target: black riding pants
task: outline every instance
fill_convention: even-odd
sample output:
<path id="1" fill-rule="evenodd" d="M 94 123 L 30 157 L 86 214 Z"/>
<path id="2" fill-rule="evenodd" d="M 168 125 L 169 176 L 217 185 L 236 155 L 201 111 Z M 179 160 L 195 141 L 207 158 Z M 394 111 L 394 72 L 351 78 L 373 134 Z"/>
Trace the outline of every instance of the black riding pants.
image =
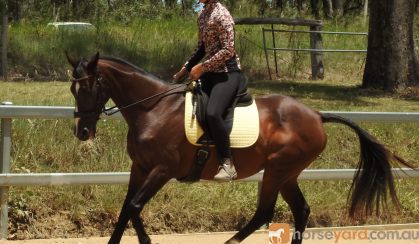
<path id="1" fill-rule="evenodd" d="M 214 140 L 219 159 L 231 157 L 230 143 L 228 127 L 223 118 L 225 114 L 226 109 L 231 106 L 235 98 L 240 82 L 244 80 L 244 75 L 239 71 L 234 72 L 222 73 L 206 73 L 201 77 L 202 89 L 209 97 L 206 115 L 207 121 L 211 135 Z"/>

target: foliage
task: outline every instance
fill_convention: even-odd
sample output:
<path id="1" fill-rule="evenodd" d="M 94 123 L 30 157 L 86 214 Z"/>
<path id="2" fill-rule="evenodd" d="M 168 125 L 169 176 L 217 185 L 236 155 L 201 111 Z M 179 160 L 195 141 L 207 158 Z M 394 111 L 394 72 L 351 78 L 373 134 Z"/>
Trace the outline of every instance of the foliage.
<path id="1" fill-rule="evenodd" d="M 140 18 L 129 24 L 118 22 L 109 23 L 101 21 L 94 23 L 97 29 L 95 33 L 72 33 L 62 32 L 47 28 L 46 23 L 27 23 L 13 24 L 10 29 L 9 59 L 12 80 L 67 80 L 67 70 L 69 66 L 64 55 L 65 49 L 76 55 L 87 57 L 98 51 L 105 55 L 117 56 L 128 60 L 165 79 L 170 79 L 171 75 L 188 59 L 196 45 L 196 17 L 184 17 L 180 16 L 167 19 L 157 20 L 144 19 Z M 236 42 L 237 50 L 246 73 L 252 78 L 267 77 L 265 54 L 263 49 L 261 26 L 246 26 L 236 25 Z M 361 75 L 365 55 L 361 53 L 325 53 L 324 57 L 327 75 L 331 73 L 338 74 L 354 73 Z M 281 78 L 288 77 L 310 77 L 310 55 L 306 52 L 278 52 L 277 55 Z M 323 35 L 323 46 L 327 49 L 366 49 L 366 38 L 362 36 Z M 275 38 L 277 47 L 300 48 L 310 48 L 310 42 L 308 33 L 278 33 Z M 326 21 L 324 29 L 332 31 L 347 31 L 358 32 L 366 31 L 367 26 L 362 22 L 362 18 L 345 19 Z M 294 27 L 278 26 L 277 29 L 307 30 L 303 27 Z M 271 33 L 267 33 L 267 46 L 272 47 Z M 270 64 L 273 69 L 273 52 L 269 51 Z M 348 59 L 352 60 L 347 67 L 340 65 Z M 262 27 L 270 29 L 270 25 Z"/>
<path id="2" fill-rule="evenodd" d="M 20 21 L 12 21 L 9 36 L 9 50 L 8 54 L 11 80 L 66 80 L 68 66 L 63 52 L 67 50 L 76 55 L 89 56 L 99 50 L 102 54 L 121 57 L 150 71 L 167 81 L 179 66 L 185 62 L 196 46 L 196 13 L 194 12 L 196 1 L 176 1 L 180 3 L 167 7 L 164 1 L 97 0 L 93 1 L 51 1 L 42 0 L 38 1 L 21 1 Z M 236 26 L 236 37 L 237 49 L 243 65 L 250 78 L 267 78 L 265 55 L 262 48 L 261 27 L 270 28 L 270 26 Z M 278 52 L 279 78 L 294 78 L 310 76 L 310 55 L 306 52 Z M 356 53 L 324 53 L 326 70 L 325 75 L 332 69 L 334 74 L 356 73 L 361 76 L 364 63 L 364 54 Z M 367 32 L 367 25 L 360 15 L 346 17 L 337 16 L 324 21 L 324 30 L 331 31 Z M 56 21 L 91 21 L 97 28 L 96 33 L 82 34 L 61 33 L 47 28 L 47 22 Z M 323 35 L 325 49 L 366 49 L 366 38 L 331 35 Z M 263 15 L 269 17 L 310 18 L 307 1 L 304 8 L 301 12 L 296 11 L 296 5 L 284 0 L 283 8 L 279 10 L 268 3 Z M 260 0 L 236 1 L 225 0 L 224 2 L 230 9 L 234 17 L 258 16 Z M 277 47 L 293 47 L 310 48 L 308 34 L 297 34 L 281 33 L 276 36 Z M 275 26 L 279 29 L 294 29 L 307 30 L 304 27 Z M 342 59 L 351 60 L 349 69 L 342 66 Z M 273 68 L 273 52 L 269 52 L 269 62 Z M 268 47 L 272 47 L 271 40 L 268 35 Z M 30 11 L 37 8 L 40 11 Z"/>
<path id="3" fill-rule="evenodd" d="M 193 15 L 198 8 L 198 1 L 194 0 L 93 0 L 89 1 L 75 0 L 39 0 L 35 1 L 13 0 L 3 0 L 7 3 L 9 13 L 15 21 L 65 21 L 84 20 L 93 22 L 101 19 L 105 19 L 111 21 L 120 21 L 127 23 L 134 20 L 139 17 L 153 19 L 158 19 L 182 15 Z M 295 1 L 287 0 L 221 0 L 235 15 L 260 16 L 286 16 L 298 14 L 311 13 L 318 15 L 320 5 L 322 1 L 316 0 L 299 0 Z M 331 8 L 338 13 L 340 8 L 342 8 L 339 12 L 350 13 L 361 10 L 366 2 L 363 0 L 346 0 L 342 3 L 343 0 L 333 0 Z"/>
<path id="4" fill-rule="evenodd" d="M 147 20 L 139 20 L 128 26 L 118 23 L 110 25 L 99 21 L 96 25 L 97 31 L 92 33 L 68 32 L 47 28 L 46 23 L 23 23 L 13 25 L 10 32 L 9 51 L 9 62 L 13 68 L 12 73 L 37 80 L 66 79 L 68 65 L 64 53 L 65 49 L 75 55 L 87 57 L 98 51 L 105 55 L 122 57 L 155 73 L 167 74 L 180 66 L 192 52 L 195 42 L 191 37 L 195 37 L 195 24 L 187 19 L 179 18 L 160 22 Z M 168 36 L 166 32 L 171 32 L 177 34 Z"/>

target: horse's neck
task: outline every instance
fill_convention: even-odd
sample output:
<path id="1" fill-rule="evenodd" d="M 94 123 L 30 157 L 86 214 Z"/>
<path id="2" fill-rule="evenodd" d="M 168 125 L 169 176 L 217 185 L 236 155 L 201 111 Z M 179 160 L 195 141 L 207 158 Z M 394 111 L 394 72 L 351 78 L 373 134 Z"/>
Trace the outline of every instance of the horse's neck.
<path id="1" fill-rule="evenodd" d="M 135 71 L 122 71 L 112 67 L 108 67 L 105 72 L 105 79 L 108 83 L 110 92 L 110 97 L 115 103 L 119 108 L 125 107 L 158 93 L 168 86 L 148 76 Z"/>

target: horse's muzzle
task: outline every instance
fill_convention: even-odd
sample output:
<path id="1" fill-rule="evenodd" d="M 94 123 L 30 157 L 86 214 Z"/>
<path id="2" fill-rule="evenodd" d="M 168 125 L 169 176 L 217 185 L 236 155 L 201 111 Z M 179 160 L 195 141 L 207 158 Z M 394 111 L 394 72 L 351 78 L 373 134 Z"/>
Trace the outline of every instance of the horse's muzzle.
<path id="1" fill-rule="evenodd" d="M 94 139 L 95 137 L 96 129 L 94 125 L 93 128 L 89 128 L 89 126 L 84 125 L 80 125 L 79 121 L 80 120 L 76 121 L 74 128 L 74 134 L 78 139 L 82 141 L 86 141 L 90 139 Z"/>

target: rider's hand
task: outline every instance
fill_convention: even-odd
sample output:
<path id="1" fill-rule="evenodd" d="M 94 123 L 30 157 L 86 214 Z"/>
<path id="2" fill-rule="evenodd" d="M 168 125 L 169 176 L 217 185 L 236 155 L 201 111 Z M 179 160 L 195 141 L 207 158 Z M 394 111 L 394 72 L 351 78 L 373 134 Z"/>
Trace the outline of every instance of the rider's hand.
<path id="1" fill-rule="evenodd" d="M 204 69 L 202 63 L 198 63 L 200 64 L 195 65 L 192 69 L 189 75 L 189 78 L 192 80 L 198 80 L 204 72 Z"/>
<path id="2" fill-rule="evenodd" d="M 173 79 L 176 81 L 178 81 L 186 75 L 188 71 L 187 70 L 184 66 L 183 66 L 180 71 L 179 71 L 175 74 L 173 75 Z"/>

